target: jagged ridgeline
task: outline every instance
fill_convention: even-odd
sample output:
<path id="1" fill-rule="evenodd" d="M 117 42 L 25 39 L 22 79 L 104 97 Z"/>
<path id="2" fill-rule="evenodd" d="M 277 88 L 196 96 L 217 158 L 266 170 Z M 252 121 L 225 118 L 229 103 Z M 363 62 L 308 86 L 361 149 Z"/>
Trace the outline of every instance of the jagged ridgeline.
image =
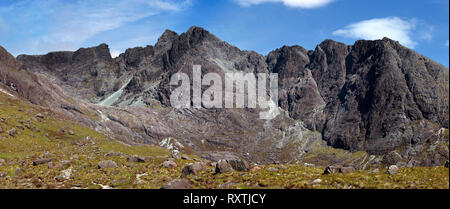
<path id="1" fill-rule="evenodd" d="M 370 41 L 358 41 L 352 46 L 330 40 L 323 41 L 313 50 L 307 50 L 299 46 L 287 46 L 274 50 L 265 56 L 252 51 L 243 51 L 219 39 L 202 28 L 193 27 L 181 35 L 167 30 L 154 46 L 132 48 L 115 58 L 111 57 L 108 46 L 104 44 L 91 48 L 80 49 L 74 52 L 52 52 L 45 55 L 19 55 L 16 60 L 1 47 L 0 62 L 1 88 L 22 99 L 48 108 L 109 137 L 130 144 L 147 143 L 198 155 L 206 159 L 217 160 L 226 155 L 234 155 L 252 162 L 263 163 L 283 162 L 288 163 L 312 163 L 318 165 L 325 165 L 337 163 L 348 164 L 361 168 L 376 164 L 395 164 L 409 166 L 422 166 L 443 165 L 448 159 L 449 93 L 449 76 L 447 68 L 389 39 Z M 265 73 L 279 73 L 279 104 L 282 114 L 270 121 L 260 119 L 257 111 L 250 109 L 173 109 L 170 105 L 170 76 L 179 71 L 192 76 L 192 65 L 201 65 L 203 74 L 213 72 L 223 75 L 228 72 Z"/>

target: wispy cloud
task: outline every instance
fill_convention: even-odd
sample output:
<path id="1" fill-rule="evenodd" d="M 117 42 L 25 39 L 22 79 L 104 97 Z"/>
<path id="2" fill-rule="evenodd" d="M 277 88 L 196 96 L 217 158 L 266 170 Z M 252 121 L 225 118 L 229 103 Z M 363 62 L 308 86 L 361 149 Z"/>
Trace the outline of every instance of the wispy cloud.
<path id="1" fill-rule="evenodd" d="M 448 39 L 445 45 L 448 47 L 449 47 L 449 41 Z"/>
<path id="2" fill-rule="evenodd" d="M 249 6 L 256 5 L 264 3 L 282 3 L 286 6 L 291 7 L 303 8 L 308 9 L 320 7 L 328 4 L 334 1 L 335 0 L 233 0 L 242 6 Z"/>
<path id="3" fill-rule="evenodd" d="M 9 11 L 11 15 L 20 14 L 20 21 L 31 26 L 30 30 L 34 30 L 39 31 L 37 38 L 30 33 L 30 47 L 34 47 L 32 51 L 73 50 L 77 49 L 86 41 L 92 37 L 103 32 L 117 29 L 126 24 L 156 15 L 165 12 L 170 12 L 179 11 L 191 1 L 189 0 L 123 0 L 119 1 L 99 0 L 80 0 L 71 2 L 60 0 L 49 0 L 44 2 L 37 0 L 24 0 L 3 9 Z M 34 16 L 40 16 L 39 26 L 35 26 L 31 24 Z"/>
<path id="4" fill-rule="evenodd" d="M 432 40 L 432 32 L 433 28 L 428 26 L 423 29 L 417 29 L 418 23 L 417 19 L 406 20 L 396 17 L 388 17 L 386 18 L 379 18 L 367 20 L 362 21 L 351 24 L 341 29 L 334 31 L 332 35 L 339 36 L 348 38 L 363 39 L 371 40 L 380 39 L 387 37 L 399 41 L 401 44 L 411 48 L 414 48 L 418 43 L 413 37 L 413 33 L 417 34 L 417 39 L 424 40 Z"/>

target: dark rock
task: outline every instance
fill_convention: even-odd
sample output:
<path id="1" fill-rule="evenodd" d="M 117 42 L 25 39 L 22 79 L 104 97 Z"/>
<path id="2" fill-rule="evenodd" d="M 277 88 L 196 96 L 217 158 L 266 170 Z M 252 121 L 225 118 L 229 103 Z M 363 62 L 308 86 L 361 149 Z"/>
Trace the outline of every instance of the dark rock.
<path id="1" fill-rule="evenodd" d="M 8 135 L 12 136 L 13 137 L 18 134 L 18 131 L 14 128 L 10 129 L 12 130 L 7 131 Z"/>
<path id="2" fill-rule="evenodd" d="M 182 169 L 180 178 L 183 178 L 189 175 L 196 175 L 200 172 L 206 170 L 206 167 L 201 163 L 192 163 L 186 166 Z"/>
<path id="3" fill-rule="evenodd" d="M 181 159 L 186 160 L 190 160 L 188 161 L 192 160 L 192 159 L 185 155 L 183 155 L 182 154 Z"/>
<path id="4" fill-rule="evenodd" d="M 50 158 L 40 158 L 42 159 L 38 159 L 34 161 L 33 162 L 33 166 L 35 166 L 48 163 L 52 161 L 52 159 Z"/>
<path id="5" fill-rule="evenodd" d="M 447 168 L 449 168 L 449 161 L 447 161 L 444 166 Z"/>
<path id="6" fill-rule="evenodd" d="M 189 180 L 185 179 L 175 179 L 161 187 L 161 189 L 190 189 L 192 188 L 191 183 Z"/>
<path id="7" fill-rule="evenodd" d="M 118 168 L 118 166 L 116 162 L 109 160 L 105 160 L 107 161 L 102 161 L 98 163 L 98 167 L 99 169 L 104 168 Z"/>
<path id="8" fill-rule="evenodd" d="M 145 163 L 146 161 L 142 158 L 136 155 L 135 155 L 131 157 L 129 157 L 128 156 L 127 161 L 130 162 Z"/>
<path id="9" fill-rule="evenodd" d="M 327 166 L 323 174 L 330 174 L 339 173 L 340 167 L 336 166 Z"/>
<path id="10" fill-rule="evenodd" d="M 65 181 L 67 179 L 62 176 L 56 176 L 55 179 L 56 181 L 61 182 Z"/>
<path id="11" fill-rule="evenodd" d="M 216 165 L 215 172 L 218 173 L 223 173 L 230 172 L 234 171 L 234 170 L 231 164 L 226 160 L 219 160 Z"/>

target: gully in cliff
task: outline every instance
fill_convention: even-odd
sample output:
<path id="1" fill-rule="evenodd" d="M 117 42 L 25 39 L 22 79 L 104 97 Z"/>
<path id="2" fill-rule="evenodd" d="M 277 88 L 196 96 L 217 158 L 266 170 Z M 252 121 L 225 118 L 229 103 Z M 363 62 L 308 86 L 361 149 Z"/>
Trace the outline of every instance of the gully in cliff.
<path id="1" fill-rule="evenodd" d="M 277 105 L 278 97 L 278 73 L 270 73 L 270 99 L 267 101 L 266 81 L 268 76 L 264 73 L 256 73 L 257 77 L 252 73 L 232 72 L 234 73 L 225 73 L 225 92 L 223 91 L 222 78 L 218 73 L 207 73 L 202 78 L 200 65 L 193 65 L 192 103 L 194 108 L 202 108 L 202 104 L 204 108 L 235 108 L 257 108 L 257 104 L 262 109 L 267 110 L 260 112 L 260 119 L 269 120 L 273 119 L 280 113 Z M 170 98 L 172 107 L 177 108 L 191 108 L 191 84 L 189 76 L 185 73 L 176 73 L 171 76 L 170 86 L 180 85 L 172 91 Z M 210 86 L 204 91 L 202 96 L 202 86 Z M 247 106 L 244 105 L 247 99 Z M 181 80 L 181 85 L 178 84 Z M 223 104 L 223 97 L 225 101 Z"/>

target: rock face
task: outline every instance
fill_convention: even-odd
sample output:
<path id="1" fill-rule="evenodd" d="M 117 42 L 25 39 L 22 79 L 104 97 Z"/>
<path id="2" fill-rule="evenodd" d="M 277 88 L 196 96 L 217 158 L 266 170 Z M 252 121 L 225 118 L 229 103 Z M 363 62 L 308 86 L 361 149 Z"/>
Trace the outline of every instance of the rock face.
<path id="1" fill-rule="evenodd" d="M 271 52 L 266 56 L 253 52 L 243 51 L 221 40 L 202 28 L 193 27 L 181 35 L 166 30 L 154 46 L 131 48 L 116 58 L 111 58 L 108 46 L 104 44 L 71 52 L 53 52 L 39 56 L 20 55 L 15 59 L 0 47 L 0 86 L 33 103 L 52 108 L 77 121 L 129 143 L 145 143 L 156 144 L 187 153 L 194 153 L 218 160 L 227 158 L 217 156 L 224 153 L 235 155 L 248 161 L 264 163 L 283 162 L 301 162 L 307 156 L 313 156 L 318 166 L 337 163 L 334 155 L 320 152 L 331 147 L 348 151 L 342 161 L 354 162 L 356 168 L 371 164 L 402 164 L 412 166 L 443 165 L 448 159 L 449 93 L 449 76 L 447 68 L 387 38 L 374 41 L 358 41 L 352 46 L 326 39 L 313 50 L 307 50 L 299 46 L 285 46 Z M 192 79 L 192 65 L 201 65 L 203 74 L 214 72 L 222 76 L 228 72 L 265 73 L 279 73 L 279 94 L 278 105 L 282 114 L 270 121 L 259 120 L 259 109 L 172 109 L 169 98 L 174 86 L 169 85 L 170 77 L 177 72 L 184 72 Z M 242 170 L 247 166 L 233 165 Z M 357 156 L 358 151 L 366 154 Z"/>

